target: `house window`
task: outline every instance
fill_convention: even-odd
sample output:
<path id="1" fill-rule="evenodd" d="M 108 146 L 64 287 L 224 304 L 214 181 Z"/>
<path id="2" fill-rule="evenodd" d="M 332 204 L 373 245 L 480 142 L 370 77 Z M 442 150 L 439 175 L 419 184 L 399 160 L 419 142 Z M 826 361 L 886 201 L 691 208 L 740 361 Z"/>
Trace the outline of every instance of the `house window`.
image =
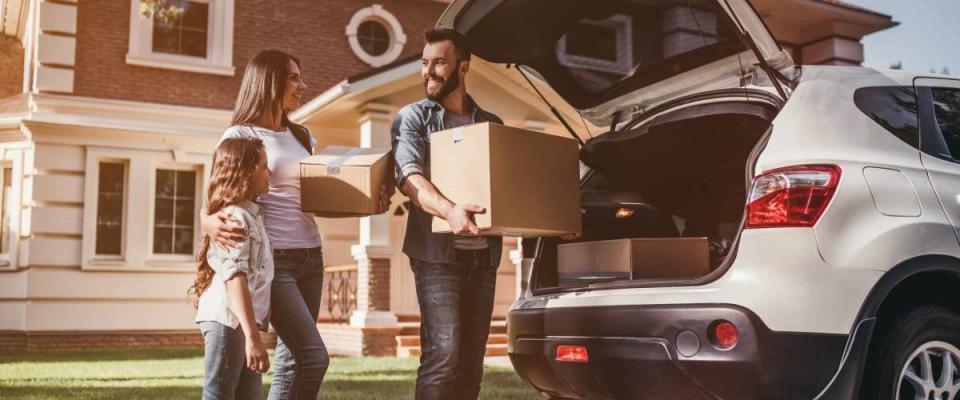
<path id="1" fill-rule="evenodd" d="M 398 19 L 379 4 L 374 5 L 358 10 L 352 17 L 346 28 L 347 39 L 353 53 L 364 62 L 375 68 L 392 62 L 398 58 L 401 53 L 406 42 L 406 37 Z"/>
<path id="2" fill-rule="evenodd" d="M 367 20 L 360 24 L 358 28 L 357 37 L 360 45 L 367 54 L 374 56 L 379 56 L 383 54 L 389 49 L 390 43 L 390 36 L 385 26 L 380 21 L 374 20 Z"/>
<path id="3" fill-rule="evenodd" d="M 99 168 L 97 199 L 96 238 L 95 255 L 122 256 L 123 230 L 123 220 L 126 174 L 126 164 L 119 162 L 100 162 Z"/>
<path id="4" fill-rule="evenodd" d="M 140 0 L 131 0 L 129 45 L 126 63 L 134 65 L 233 76 L 235 72 L 233 65 L 233 50 L 234 0 L 187 0 L 178 2 L 184 11 L 176 20 L 166 22 L 155 16 L 144 16 L 140 10 Z"/>
<path id="5" fill-rule="evenodd" d="M 158 16 L 154 14 L 153 23 L 152 48 L 154 52 L 207 58 L 208 18 L 209 4 L 188 1 L 181 3 L 184 11 L 180 17 L 173 21 L 164 22 Z"/>
<path id="6" fill-rule="evenodd" d="M 0 182 L 0 186 L 2 186 L 2 192 L 0 192 L 0 221 L 0 254 L 9 254 L 11 250 L 11 227 L 11 204 L 13 200 L 12 193 L 12 167 L 8 165 L 2 167 L 2 182 Z"/>
<path id="7" fill-rule="evenodd" d="M 193 255 L 197 180 L 197 173 L 193 171 L 162 169 L 157 169 L 156 176 L 153 239 L 153 254 L 174 254 Z"/>
<path id="8" fill-rule="evenodd" d="M 208 155 L 179 152 L 159 152 L 86 146 L 82 243 L 81 248 L 81 268 L 85 270 L 112 271 L 190 271 L 196 268 L 194 255 L 199 234 L 198 214 L 203 195 L 201 188 L 207 186 L 211 160 Z M 15 228 L 19 217 L 14 213 L 12 222 Z M 14 185 L 14 198 L 19 189 Z"/>

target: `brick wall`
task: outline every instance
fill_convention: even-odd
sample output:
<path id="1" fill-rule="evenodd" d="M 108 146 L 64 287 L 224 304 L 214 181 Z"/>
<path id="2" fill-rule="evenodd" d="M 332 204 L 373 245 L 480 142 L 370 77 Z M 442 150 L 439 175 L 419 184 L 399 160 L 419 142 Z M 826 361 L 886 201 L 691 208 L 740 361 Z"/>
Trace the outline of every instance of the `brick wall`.
<path id="1" fill-rule="evenodd" d="M 77 35 L 75 95 L 227 109 L 232 108 L 246 61 L 260 50 L 273 48 L 287 51 L 301 58 L 303 75 L 308 86 L 307 99 L 314 97 L 345 78 L 371 68 L 352 53 L 344 29 L 355 11 L 373 4 L 368 0 L 286 0 L 282 2 L 267 0 L 235 0 L 234 63 L 237 73 L 232 77 L 129 65 L 124 61 L 128 50 L 130 5 L 128 1 L 110 0 L 86 0 L 79 5 Z M 422 50 L 422 31 L 434 25 L 446 4 L 427 0 L 386 0 L 377 2 L 399 19 L 408 38 L 401 57 L 417 54 Z"/>
<path id="2" fill-rule="evenodd" d="M 0 98 L 8 97 L 22 92 L 23 78 L 23 64 L 24 50 L 19 40 L 13 37 L 5 36 L 0 35 Z"/>
<path id="3" fill-rule="evenodd" d="M 396 338 L 400 328 L 359 328 L 341 324 L 331 324 L 319 323 L 317 327 L 329 353 L 334 355 L 357 356 L 388 356 L 393 357 L 397 355 L 397 343 Z"/>

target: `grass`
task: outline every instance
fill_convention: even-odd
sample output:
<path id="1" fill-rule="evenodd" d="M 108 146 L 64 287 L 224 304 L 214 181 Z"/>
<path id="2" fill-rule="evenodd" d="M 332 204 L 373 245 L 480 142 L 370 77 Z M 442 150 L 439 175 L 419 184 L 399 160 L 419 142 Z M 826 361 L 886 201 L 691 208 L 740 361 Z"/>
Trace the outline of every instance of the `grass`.
<path id="1" fill-rule="evenodd" d="M 36 351 L 25 353 L 0 353 L 0 397 L 5 400 L 92 399 L 199 399 L 201 395 L 203 354 L 200 349 L 118 349 L 89 351 Z M 319 397 L 323 400 L 360 400 L 413 398 L 415 376 L 418 363 L 416 359 L 360 357 L 337 357 L 332 360 Z M 539 399 L 536 393 L 507 368 L 486 367 L 481 400 L 502 400 Z M 264 393 L 267 393 L 272 374 L 268 373 L 264 378 Z"/>

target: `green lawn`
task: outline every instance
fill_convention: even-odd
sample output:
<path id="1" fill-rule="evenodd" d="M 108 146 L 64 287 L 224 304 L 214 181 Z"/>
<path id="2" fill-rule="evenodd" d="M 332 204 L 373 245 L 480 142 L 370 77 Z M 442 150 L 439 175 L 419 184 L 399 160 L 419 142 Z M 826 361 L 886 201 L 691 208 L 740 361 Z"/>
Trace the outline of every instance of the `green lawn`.
<path id="1" fill-rule="evenodd" d="M 90 351 L 38 351 L 18 354 L 0 353 L 0 398 L 7 400 L 88 399 L 199 399 L 201 394 L 202 376 L 202 350 L 190 349 L 126 349 Z M 395 399 L 412 399 L 417 359 L 337 357 L 332 360 L 319 397 L 324 400 Z M 538 395 L 517 377 L 511 369 L 486 367 L 481 399 L 491 400 L 540 399 Z M 272 374 L 268 373 L 264 383 L 266 393 Z"/>

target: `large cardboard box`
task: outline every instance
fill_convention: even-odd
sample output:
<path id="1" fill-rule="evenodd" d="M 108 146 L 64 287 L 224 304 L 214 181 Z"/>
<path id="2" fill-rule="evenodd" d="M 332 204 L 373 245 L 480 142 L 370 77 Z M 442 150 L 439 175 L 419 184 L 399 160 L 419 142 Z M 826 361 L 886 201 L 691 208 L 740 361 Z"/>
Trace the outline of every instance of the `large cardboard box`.
<path id="1" fill-rule="evenodd" d="M 363 148 L 340 146 L 328 146 L 316 154 L 301 161 L 300 165 L 301 187 L 301 207 L 303 211 L 314 212 L 325 215 L 354 216 L 365 216 L 374 214 L 377 210 L 380 196 L 380 186 L 386 186 L 392 193 L 394 182 L 394 163 L 391 150 L 386 148 Z"/>
<path id="2" fill-rule="evenodd" d="M 486 208 L 486 214 L 475 215 L 475 223 L 484 230 L 484 235 L 509 236 L 556 236 L 580 231 L 579 152 L 577 143 L 572 139 L 490 123 L 481 123 L 433 133 L 430 138 L 431 182 L 451 201 L 461 204 L 474 204 Z M 449 223 L 436 216 L 433 220 L 433 232 L 450 232 Z"/>
<path id="3" fill-rule="evenodd" d="M 623 239 L 562 244 L 558 246 L 558 272 L 561 283 L 571 284 L 580 281 L 598 281 L 603 280 L 689 278 L 701 276 L 709 273 L 709 245 L 706 237 L 694 238 L 659 238 Z"/>

